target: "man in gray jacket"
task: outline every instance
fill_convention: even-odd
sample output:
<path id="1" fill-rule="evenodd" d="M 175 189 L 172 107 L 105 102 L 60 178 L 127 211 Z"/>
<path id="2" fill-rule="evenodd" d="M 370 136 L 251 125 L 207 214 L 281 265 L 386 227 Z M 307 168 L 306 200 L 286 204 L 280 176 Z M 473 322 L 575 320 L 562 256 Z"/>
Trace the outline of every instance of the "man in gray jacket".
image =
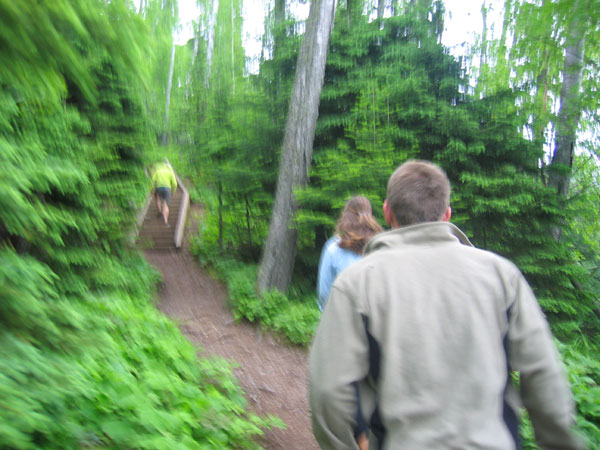
<path id="1" fill-rule="evenodd" d="M 507 260 L 490 252 L 474 248 L 463 233 L 450 222 L 450 185 L 445 173 L 438 166 L 422 161 L 409 161 L 399 167 L 389 180 L 383 215 L 393 230 L 375 236 L 365 248 L 365 258 L 343 271 L 334 284 L 311 349 L 309 358 L 310 400 L 314 433 L 322 449 L 357 449 L 354 433 L 358 421 L 357 411 L 362 411 L 370 427 L 370 449 L 434 450 L 439 449 L 468 449 L 511 450 L 518 448 L 518 422 L 515 407 L 519 399 L 529 413 L 541 449 L 578 449 L 582 446 L 571 430 L 573 419 L 572 399 L 548 325 L 530 288 L 519 270 Z M 510 373 L 519 372 L 519 394 L 512 389 Z"/>

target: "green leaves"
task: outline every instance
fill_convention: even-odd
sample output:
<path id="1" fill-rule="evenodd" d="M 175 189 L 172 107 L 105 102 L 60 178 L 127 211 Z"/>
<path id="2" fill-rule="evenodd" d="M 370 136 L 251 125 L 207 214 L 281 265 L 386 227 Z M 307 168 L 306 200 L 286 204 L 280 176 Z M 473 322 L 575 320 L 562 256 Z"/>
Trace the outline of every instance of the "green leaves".
<path id="1" fill-rule="evenodd" d="M 278 291 L 266 292 L 262 297 L 257 294 L 255 288 L 257 269 L 255 265 L 242 263 L 221 252 L 216 248 L 207 248 L 204 244 L 207 236 L 201 235 L 195 239 L 192 245 L 193 251 L 204 265 L 208 265 L 216 271 L 218 277 L 226 282 L 229 295 L 234 314 L 237 320 L 245 319 L 259 324 L 266 329 L 280 333 L 288 338 L 292 343 L 304 346 L 308 345 L 311 341 L 320 317 L 320 313 L 316 305 L 316 298 L 314 294 L 308 296 L 304 301 L 290 294 L 286 295 Z"/>
<path id="2" fill-rule="evenodd" d="M 0 446 L 22 448 L 52 448 L 78 447 L 91 443 L 99 447 L 140 448 L 204 448 L 216 445 L 220 448 L 254 448 L 249 437 L 262 433 L 261 429 L 279 423 L 274 420 L 248 416 L 244 413 L 245 401 L 228 364 L 221 360 L 197 362 L 194 349 L 181 335 L 175 326 L 157 312 L 151 304 L 140 304 L 124 297 L 111 296 L 103 299 L 90 298 L 83 302 L 73 302 L 67 307 L 73 310 L 82 322 L 82 332 L 70 336 L 79 350 L 66 352 L 38 348 L 8 333 L 0 336 L 0 393 L 2 397 L 0 412 Z"/>
<path id="3" fill-rule="evenodd" d="M 220 361 L 198 361 L 193 347 L 184 339 L 175 325 L 158 313 L 150 300 L 158 276 L 127 243 L 138 209 L 148 193 L 144 165 L 153 141 L 140 90 L 149 84 L 143 61 L 149 31 L 123 0 L 79 0 L 35 1 L 21 4 L 0 0 L 3 25 L 0 34 L 0 173 L 0 343 L 0 447 L 26 449 L 103 448 L 191 449 L 196 448 L 257 448 L 251 438 L 277 421 L 246 415 L 243 394 L 229 367 Z"/>

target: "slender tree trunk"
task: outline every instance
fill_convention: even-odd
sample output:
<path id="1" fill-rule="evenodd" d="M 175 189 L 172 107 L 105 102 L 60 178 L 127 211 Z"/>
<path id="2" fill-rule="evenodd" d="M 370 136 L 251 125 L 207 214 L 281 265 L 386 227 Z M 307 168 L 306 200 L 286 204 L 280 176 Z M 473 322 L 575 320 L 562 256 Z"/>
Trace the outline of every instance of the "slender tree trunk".
<path id="1" fill-rule="evenodd" d="M 235 87 L 235 27 L 234 23 L 235 15 L 235 9 L 232 3 L 231 12 L 231 31 L 232 29 L 231 36 L 231 60 L 232 66 L 231 64 L 232 84 L 232 92 L 235 96 L 236 85 Z"/>
<path id="2" fill-rule="evenodd" d="M 572 170 L 573 156 L 579 119 L 581 114 L 580 91 L 583 67 L 586 28 L 584 14 L 587 14 L 587 2 L 583 0 L 576 0 L 573 7 L 574 17 L 568 31 L 564 58 L 563 79 L 560 95 L 560 107 L 556 123 L 556 135 L 554 152 L 548 170 L 549 174 L 548 185 L 556 189 L 557 195 L 563 199 L 567 199 Z M 562 226 L 557 226 L 550 230 L 555 240 L 559 241 L 562 234 Z"/>
<path id="3" fill-rule="evenodd" d="M 376 104 L 375 91 L 375 87 L 373 84 L 372 89 L 372 117 L 373 121 L 372 125 L 373 133 L 373 151 L 376 151 L 377 147 L 377 123 Z"/>
<path id="4" fill-rule="evenodd" d="M 168 127 L 170 104 L 170 99 L 172 87 L 172 83 L 174 67 L 175 53 L 175 42 L 173 38 L 172 43 L 171 54 L 167 85 L 166 98 L 165 118 L 164 123 L 164 129 L 161 140 L 163 146 L 168 145 L 169 138 L 168 137 Z"/>
<path id="5" fill-rule="evenodd" d="M 481 42 L 480 57 L 480 64 L 482 65 L 487 64 L 487 20 L 488 8 L 486 5 L 485 0 L 481 6 L 482 26 Z"/>
<path id="6" fill-rule="evenodd" d="M 248 248 L 251 249 L 252 247 L 251 223 L 250 216 L 250 205 L 249 201 L 248 196 L 247 194 L 245 197 L 246 220 L 247 238 L 248 244 Z"/>
<path id="7" fill-rule="evenodd" d="M 222 249 L 223 247 L 223 191 L 222 182 L 218 180 L 218 219 L 219 229 L 218 240 L 219 248 Z"/>
<path id="8" fill-rule="evenodd" d="M 211 18 L 209 22 L 208 39 L 207 45 L 206 64 L 206 68 L 204 82 L 205 88 L 209 88 L 209 82 L 211 75 L 213 54 L 214 50 L 215 38 L 215 31 L 219 6 L 219 0 L 213 0 L 212 8 L 213 7 Z"/>
<path id="9" fill-rule="evenodd" d="M 488 44 L 487 39 L 487 14 L 488 10 L 486 6 L 486 2 L 484 1 L 480 9 L 482 20 L 482 28 L 480 50 L 480 55 L 479 53 L 480 61 L 479 65 L 480 69 L 480 72 L 475 89 L 476 98 L 480 98 L 483 93 L 484 97 L 488 86 L 490 81 L 488 76 L 489 70 L 487 63 L 487 48 Z"/>
<path id="10" fill-rule="evenodd" d="M 193 66 L 198 53 L 199 47 L 199 35 L 198 37 L 199 32 L 196 28 L 194 34 L 194 41 L 192 57 L 191 56 L 190 71 L 194 70 L 193 69 Z"/>
<path id="11" fill-rule="evenodd" d="M 294 189 L 306 185 L 312 157 L 312 151 L 320 98 L 324 77 L 327 50 L 334 18 L 335 0 L 314 0 L 311 5 L 309 16 L 298 59 L 294 84 L 287 119 L 275 198 L 267 241 L 263 250 L 257 284 L 258 291 L 262 292 L 275 288 L 286 292 L 290 285 L 296 252 L 297 233 L 292 223 L 298 205 L 293 194 Z"/>
<path id="12" fill-rule="evenodd" d="M 199 47 L 199 30 L 196 28 L 194 31 L 193 52 L 192 50 L 191 61 L 187 72 L 186 79 L 186 84 L 185 95 L 186 101 L 190 96 L 191 86 L 195 60 L 197 56 Z"/>
<path id="13" fill-rule="evenodd" d="M 280 50 L 283 46 L 283 42 L 282 42 L 285 37 L 285 30 L 282 29 L 285 18 L 285 0 L 275 0 L 274 13 L 274 19 L 273 50 L 273 59 L 277 59 L 279 55 Z"/>
<path id="14" fill-rule="evenodd" d="M 534 142 L 539 143 L 540 156 L 544 154 L 544 147 L 546 143 L 544 132 L 550 120 L 548 116 L 548 98 L 549 84 L 548 75 L 550 67 L 550 44 L 553 40 L 553 30 L 551 26 L 546 28 L 540 39 L 539 62 L 539 71 L 536 77 L 536 93 L 533 99 L 533 109 L 531 129 Z M 547 185 L 545 163 L 546 165 L 546 159 L 543 155 L 539 161 L 541 179 L 543 184 Z M 543 0 L 539 8 L 542 12 L 548 9 L 548 0 Z"/>
<path id="15" fill-rule="evenodd" d="M 540 148 L 540 154 L 543 155 L 543 149 L 545 144 L 544 133 L 549 121 L 547 112 L 548 106 L 548 87 L 549 51 L 545 42 L 543 52 L 544 57 L 541 69 L 536 79 L 537 92 L 534 101 L 534 109 L 535 113 L 532 126 L 534 141 L 539 142 Z M 543 156 L 540 160 L 540 166 L 542 181 L 546 185 L 545 172 L 545 159 Z"/>
<path id="16" fill-rule="evenodd" d="M 347 4 L 347 24 L 348 28 L 350 28 L 352 13 L 352 0 L 346 0 Z"/>
<path id="17" fill-rule="evenodd" d="M 501 35 L 496 57 L 496 72 L 494 76 L 500 89 L 510 88 L 510 71 L 508 67 L 507 42 L 508 31 L 511 21 L 513 0 L 505 0 L 504 12 Z"/>
<path id="18" fill-rule="evenodd" d="M 582 77 L 586 26 L 583 14 L 587 13 L 584 6 L 587 2 L 579 0 L 575 2 L 573 10 L 576 15 L 573 19 L 568 32 L 564 59 L 563 82 L 560 94 L 560 107 L 556 124 L 556 138 L 555 147 L 551 163 L 549 167 L 549 186 L 554 187 L 559 195 L 564 197 L 568 195 L 576 133 L 581 113 L 580 96 L 580 90 Z"/>

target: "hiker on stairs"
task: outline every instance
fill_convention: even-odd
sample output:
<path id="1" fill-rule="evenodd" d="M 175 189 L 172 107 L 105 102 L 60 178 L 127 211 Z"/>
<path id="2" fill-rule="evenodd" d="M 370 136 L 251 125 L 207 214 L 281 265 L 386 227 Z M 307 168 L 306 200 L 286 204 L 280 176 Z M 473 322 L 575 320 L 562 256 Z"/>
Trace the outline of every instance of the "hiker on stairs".
<path id="1" fill-rule="evenodd" d="M 156 164 L 155 164 L 151 179 L 152 183 L 152 187 L 159 212 L 163 219 L 165 225 L 168 225 L 169 207 L 172 194 L 174 194 L 177 188 L 177 181 L 174 173 L 167 159 Z"/>

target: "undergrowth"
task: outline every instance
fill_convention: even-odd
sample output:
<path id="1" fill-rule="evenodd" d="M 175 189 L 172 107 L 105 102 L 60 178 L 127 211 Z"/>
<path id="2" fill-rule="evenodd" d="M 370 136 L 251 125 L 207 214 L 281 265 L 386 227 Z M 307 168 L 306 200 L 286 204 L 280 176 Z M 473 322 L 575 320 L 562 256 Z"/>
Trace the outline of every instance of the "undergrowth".
<path id="1" fill-rule="evenodd" d="M 315 298 L 292 298 L 276 290 L 265 293 L 262 297 L 257 294 L 255 287 L 258 267 L 254 264 L 248 264 L 241 262 L 219 250 L 217 246 L 205 241 L 199 236 L 192 240 L 191 250 L 203 266 L 211 269 L 215 276 L 225 283 L 228 290 L 230 303 L 234 316 L 238 320 L 244 319 L 260 324 L 263 328 L 283 335 L 293 343 L 306 347 L 311 341 L 320 317 Z"/>
<path id="2" fill-rule="evenodd" d="M 62 298 L 53 293 L 52 279 L 36 278 L 37 290 L 17 303 L 10 295 L 13 282 L 0 270 L 0 281 L 7 289 L 0 298 L 13 306 L 13 318 L 26 314 L 32 330 L 22 327 L 5 328 L 0 334 L 0 449 L 66 449 L 70 448 L 171 449 L 260 448 L 252 439 L 271 426 L 283 426 L 279 419 L 269 417 L 263 418 L 246 412 L 246 401 L 229 364 L 221 359 L 197 359 L 195 348 L 183 337 L 177 327 L 150 303 L 151 291 L 141 286 L 152 286 L 158 277 L 145 262 L 139 260 L 133 265 L 122 265 L 118 271 L 124 282 L 135 289 L 99 292 L 83 297 Z M 18 268 L 14 253 L 0 251 L 0 262 L 10 262 L 9 267 Z"/>

